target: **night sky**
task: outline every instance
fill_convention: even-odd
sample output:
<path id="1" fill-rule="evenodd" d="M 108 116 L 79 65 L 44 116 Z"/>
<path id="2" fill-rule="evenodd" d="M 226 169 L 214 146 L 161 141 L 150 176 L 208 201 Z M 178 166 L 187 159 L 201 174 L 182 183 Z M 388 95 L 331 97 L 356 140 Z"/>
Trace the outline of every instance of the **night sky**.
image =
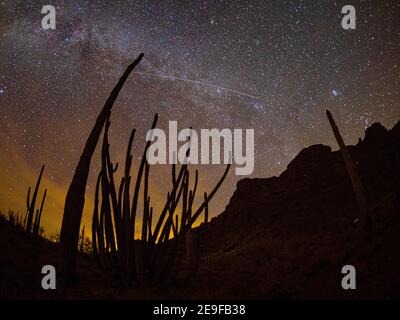
<path id="1" fill-rule="evenodd" d="M 312 144 L 321 143 L 337 148 L 325 115 L 325 109 L 331 109 L 347 144 L 355 144 L 367 126 L 378 121 L 390 129 L 400 118 L 399 72 L 400 38 L 400 2 L 393 1 L 144 1 L 46 1 L 56 7 L 57 30 L 44 30 L 41 26 L 43 1 L 0 0 L 0 207 L 3 212 L 13 208 L 25 213 L 25 199 L 28 186 L 33 184 L 42 164 L 46 164 L 43 186 L 48 188 L 48 201 L 45 206 L 43 220 L 47 233 L 56 232 L 60 225 L 65 194 L 85 141 L 99 111 L 122 72 L 142 51 L 146 56 L 128 80 L 113 109 L 110 138 L 113 161 L 123 161 L 131 128 L 137 128 L 134 154 L 137 159 L 141 153 L 146 133 L 156 112 L 160 115 L 159 127 L 166 128 L 169 120 L 178 120 L 178 128 L 238 128 L 255 130 L 255 169 L 252 177 L 267 177 L 280 174 L 300 150 Z M 169 166 L 159 166 L 153 169 L 151 183 L 155 201 L 164 199 L 170 184 Z M 232 170 L 221 191 L 211 203 L 213 217 L 221 212 L 231 197 L 238 179 Z M 200 173 L 200 196 L 215 183 L 224 170 L 223 165 L 198 166 Z M 357 15 L 357 30 L 343 30 L 341 26 L 341 7 L 347 4 L 355 5 Z M 87 208 L 84 221 L 88 224 L 93 196 L 93 182 L 101 166 L 97 155 L 93 160 L 86 199 Z"/>

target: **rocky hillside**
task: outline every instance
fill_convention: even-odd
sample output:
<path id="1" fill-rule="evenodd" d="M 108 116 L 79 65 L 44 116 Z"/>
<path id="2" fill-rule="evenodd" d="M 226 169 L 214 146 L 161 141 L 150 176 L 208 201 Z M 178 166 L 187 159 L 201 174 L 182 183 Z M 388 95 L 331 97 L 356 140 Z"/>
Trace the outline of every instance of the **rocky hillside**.
<path id="1" fill-rule="evenodd" d="M 263 179 L 244 179 L 238 182 L 237 188 L 224 212 L 212 220 L 210 225 L 199 227 L 207 259 L 217 265 L 223 265 L 226 273 L 245 282 L 243 290 L 248 292 L 249 297 L 271 297 L 282 293 L 292 298 L 324 297 L 328 298 L 365 297 L 400 297 L 400 275 L 392 270 L 395 266 L 400 267 L 400 226 L 400 122 L 391 131 L 376 122 L 366 130 L 365 137 L 354 146 L 348 146 L 351 155 L 356 164 L 367 193 L 369 208 L 373 221 L 373 239 L 365 239 L 360 225 L 355 197 L 340 151 L 332 152 L 330 147 L 322 145 L 313 145 L 301 151 L 280 176 Z M 361 272 L 360 289 L 350 293 L 340 289 L 341 267 L 346 264 L 353 264 Z M 250 283 L 257 287 L 249 289 Z M 253 295 L 250 290 L 259 294 Z"/>
<path id="2" fill-rule="evenodd" d="M 286 233 L 289 235 L 293 232 L 307 234 L 323 227 L 325 223 L 348 226 L 350 222 L 358 218 L 358 213 L 354 193 L 340 151 L 332 152 L 330 147 L 322 145 L 313 145 L 301 151 L 279 177 L 248 179 L 244 179 L 238 182 L 237 188 L 224 212 L 214 219 L 208 227 L 211 236 L 216 233 L 221 247 L 235 246 L 235 243 L 264 232 L 279 237 Z M 388 130 L 377 122 L 367 129 L 363 140 L 359 139 L 358 145 L 347 147 L 356 165 L 367 193 L 368 200 L 371 207 L 389 195 L 400 191 L 400 121 L 393 129 Z"/>

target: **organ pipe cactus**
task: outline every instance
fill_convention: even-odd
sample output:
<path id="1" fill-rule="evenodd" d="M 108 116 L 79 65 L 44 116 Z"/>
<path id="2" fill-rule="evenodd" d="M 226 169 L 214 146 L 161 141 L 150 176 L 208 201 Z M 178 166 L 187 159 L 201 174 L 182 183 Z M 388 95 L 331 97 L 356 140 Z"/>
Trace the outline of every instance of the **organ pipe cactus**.
<path id="1" fill-rule="evenodd" d="M 128 67 L 114 88 L 98 116 L 95 124 L 87 140 L 76 168 L 66 196 L 60 236 L 59 266 L 58 266 L 60 274 L 64 279 L 73 279 L 76 275 L 76 258 L 80 227 L 85 198 L 85 193 L 87 181 L 91 160 L 103 128 L 111 112 L 113 106 L 123 86 L 130 74 L 143 58 L 143 54 L 140 54 L 138 58 Z"/>
<path id="2" fill-rule="evenodd" d="M 371 222 L 368 214 L 367 199 L 365 193 L 364 188 L 358 173 L 355 165 L 346 146 L 332 115 L 329 110 L 326 110 L 326 113 L 336 140 L 340 148 L 341 153 L 345 163 L 347 171 L 351 180 L 354 191 L 361 216 L 361 219 L 367 231 L 370 227 Z"/>
<path id="3" fill-rule="evenodd" d="M 35 221 L 33 229 L 33 235 L 37 237 L 39 236 L 40 229 L 40 225 L 43 209 L 44 204 L 47 192 L 47 189 L 45 189 L 43 197 L 41 203 L 40 208 L 37 212 L 35 219 Z"/>
<path id="4" fill-rule="evenodd" d="M 27 211 L 24 222 L 25 231 L 29 234 L 31 234 L 36 237 L 40 236 L 39 235 L 41 218 L 47 192 L 46 188 L 41 202 L 40 209 L 36 209 L 36 201 L 40 186 L 45 166 L 43 165 L 39 174 L 34 191 L 31 199 L 30 197 L 31 187 L 28 188 L 27 199 L 26 198 L 27 204 Z"/>
<path id="5" fill-rule="evenodd" d="M 146 162 L 146 156 L 150 143 L 146 144 L 137 173 L 132 199 L 130 195 L 130 189 L 132 158 L 131 152 L 135 131 L 133 130 L 129 139 L 125 161 L 125 167 L 117 190 L 116 185 L 116 180 L 114 176 L 118 167 L 112 165 L 109 149 L 108 136 L 109 120 L 107 120 L 106 127 L 104 134 L 101 160 L 102 164 L 95 189 L 95 201 L 92 224 L 92 230 L 93 252 L 102 266 L 110 267 L 129 285 L 145 282 L 161 284 L 173 281 L 181 274 L 182 259 L 185 257 L 187 269 L 186 274 L 191 277 L 197 268 L 200 258 L 200 250 L 195 244 L 192 227 L 201 213 L 205 211 L 205 221 L 208 221 L 208 203 L 221 185 L 229 170 L 229 164 L 223 175 L 209 195 L 205 193 L 203 202 L 197 210 L 193 210 L 194 200 L 198 186 L 198 173 L 196 169 L 193 187 L 190 182 L 191 175 L 186 164 L 182 165 L 178 171 L 176 164 L 172 165 L 172 183 L 171 188 L 167 195 L 165 203 L 153 225 L 154 212 L 151 202 L 149 179 L 151 166 Z M 141 227 L 141 236 L 135 241 L 135 227 L 138 223 Z M 155 115 L 151 128 L 154 129 L 159 115 Z M 180 203 L 182 209 L 179 215 L 177 211 Z M 140 207 L 139 202 L 139 194 L 143 200 Z M 117 200 L 114 204 L 112 199 Z"/>
<path id="6" fill-rule="evenodd" d="M 103 141 L 101 153 L 101 168 L 96 185 L 92 227 L 93 252 L 100 264 L 113 269 L 130 285 L 140 281 L 160 282 L 175 279 L 181 261 L 183 241 L 197 219 L 204 210 L 208 213 L 208 204 L 221 185 L 229 170 L 230 164 L 215 187 L 205 198 L 202 204 L 194 211 L 193 206 L 197 187 L 198 175 L 196 170 L 194 187 L 190 190 L 190 174 L 186 164 L 181 166 L 178 173 L 173 164 L 172 186 L 162 210 L 153 224 L 153 218 L 156 218 L 151 202 L 149 187 L 150 166 L 146 161 L 146 155 L 151 141 L 147 142 L 136 176 L 132 199 L 130 193 L 132 157 L 131 152 L 135 131 L 133 130 L 128 144 L 123 175 L 118 186 L 114 175 L 119 167 L 111 162 L 108 139 L 109 119 L 113 105 L 128 76 L 141 60 L 144 54 L 141 54 L 127 69 L 114 88 L 98 116 L 84 147 L 66 196 L 60 236 L 59 265 L 59 273 L 64 280 L 76 278 L 76 256 L 78 247 L 80 226 L 85 197 L 85 190 L 92 157 L 104 126 Z M 142 214 L 141 228 L 142 232 L 140 240 L 135 240 L 135 232 L 140 210 Z M 184 208 L 181 213 L 181 222 L 179 226 L 176 212 L 180 201 Z M 139 209 L 140 192 L 143 192 L 143 208 Z M 156 115 L 151 128 L 155 128 L 159 116 Z"/>
<path id="7" fill-rule="evenodd" d="M 26 224 L 25 228 L 27 233 L 31 233 L 33 230 L 33 222 L 35 212 L 35 208 L 36 200 L 40 184 L 45 166 L 43 165 L 42 167 L 39 175 L 37 181 L 32 197 L 32 199 L 30 199 L 30 193 L 31 189 L 30 187 L 28 188 L 27 201 L 27 215 Z"/>

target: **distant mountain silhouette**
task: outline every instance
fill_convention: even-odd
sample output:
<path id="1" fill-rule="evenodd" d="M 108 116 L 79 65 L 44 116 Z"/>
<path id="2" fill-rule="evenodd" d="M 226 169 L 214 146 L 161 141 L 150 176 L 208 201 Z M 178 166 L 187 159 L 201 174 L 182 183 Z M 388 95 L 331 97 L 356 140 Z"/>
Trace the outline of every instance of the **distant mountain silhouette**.
<path id="1" fill-rule="evenodd" d="M 299 232 L 309 232 L 318 225 L 329 220 L 336 221 L 352 221 L 358 217 L 354 193 L 341 155 L 339 151 L 332 152 L 329 146 L 318 144 L 304 149 L 290 162 L 286 170 L 278 177 L 265 178 L 243 179 L 238 182 L 237 187 L 224 212 L 212 220 L 207 228 L 211 237 L 214 232 L 217 238 L 215 246 L 226 247 L 233 246 L 236 242 L 255 236 L 260 232 L 276 232 L 279 238 L 280 229 L 293 228 Z M 367 196 L 371 206 L 389 194 L 395 192 L 400 192 L 400 121 L 393 129 L 388 130 L 379 123 L 375 123 L 366 130 L 364 140 L 359 139 L 357 145 L 348 147 L 366 189 Z"/>
<path id="2" fill-rule="evenodd" d="M 224 266 L 226 274 L 223 278 L 234 277 L 244 282 L 245 297 L 310 297 L 345 298 L 349 296 L 360 297 L 400 297 L 400 278 L 394 266 L 400 267 L 399 253 L 400 245 L 400 121 L 390 130 L 376 122 L 366 130 L 364 139 L 359 139 L 357 145 L 348 147 L 366 190 L 373 227 L 373 238 L 369 241 L 357 236 L 361 227 L 357 224 L 359 216 L 355 195 L 340 151 L 332 152 L 330 147 L 319 144 L 303 149 L 290 163 L 287 168 L 279 177 L 247 179 L 241 179 L 224 212 L 197 230 L 203 240 L 203 247 L 210 262 L 215 261 Z M 362 274 L 372 276 L 364 279 L 363 290 L 345 295 L 340 286 L 341 267 L 346 264 L 354 264 L 360 267 Z M 374 251 L 384 245 L 385 257 Z M 320 274 L 323 279 L 310 277 L 313 273 Z M 260 288 L 248 289 L 252 282 Z M 278 288 L 271 286 L 271 282 L 280 284 Z"/>

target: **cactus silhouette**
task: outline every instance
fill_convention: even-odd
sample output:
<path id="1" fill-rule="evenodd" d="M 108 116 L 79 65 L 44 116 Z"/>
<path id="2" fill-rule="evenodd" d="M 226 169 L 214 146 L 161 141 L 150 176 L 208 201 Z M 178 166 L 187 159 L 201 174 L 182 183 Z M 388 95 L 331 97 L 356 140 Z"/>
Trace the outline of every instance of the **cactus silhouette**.
<path id="1" fill-rule="evenodd" d="M 351 180 L 360 212 L 361 216 L 361 220 L 363 221 L 364 227 L 368 230 L 370 227 L 371 222 L 368 213 L 367 200 L 365 194 L 364 188 L 353 161 L 347 148 L 346 147 L 342 137 L 332 115 L 329 110 L 326 110 L 326 113 L 336 140 L 340 148 L 341 153 L 345 163 L 347 171 Z"/>
<path id="2" fill-rule="evenodd" d="M 27 233 L 31 233 L 33 230 L 33 225 L 32 225 L 35 212 L 35 208 L 36 200 L 40 184 L 45 166 L 43 165 L 40 172 L 32 197 L 31 201 L 30 198 L 30 188 L 29 186 L 27 197 L 27 210 L 26 229 Z"/>
<path id="3" fill-rule="evenodd" d="M 73 279 L 76 275 L 76 257 L 79 238 L 79 233 L 85 197 L 85 191 L 91 160 L 102 131 L 120 91 L 132 71 L 139 63 L 143 57 L 141 53 L 138 58 L 128 67 L 115 86 L 97 118 L 96 122 L 87 140 L 76 168 L 66 196 L 60 236 L 59 269 L 60 275 L 65 279 Z"/>
<path id="4" fill-rule="evenodd" d="M 32 234 L 33 236 L 38 237 L 39 235 L 41 218 L 46 197 L 47 189 L 45 189 L 43 197 L 41 202 L 40 209 L 36 209 L 36 201 L 40 186 L 45 166 L 43 165 L 39 174 L 34 191 L 32 195 L 32 200 L 30 197 L 31 187 L 28 188 L 27 197 L 26 201 L 27 209 L 26 215 L 23 224 L 21 221 L 17 223 L 22 226 L 23 225 L 25 230 L 28 234 Z M 14 217 L 11 218 L 14 220 Z"/>
<path id="5" fill-rule="evenodd" d="M 101 266 L 114 269 L 114 274 L 119 274 L 121 278 L 127 285 L 131 285 L 145 282 L 155 284 L 165 283 L 175 281 L 178 275 L 184 273 L 188 276 L 192 276 L 195 272 L 200 260 L 200 249 L 194 240 L 192 226 L 204 210 L 206 222 L 208 218 L 208 203 L 221 185 L 229 170 L 229 164 L 222 177 L 210 194 L 204 193 L 204 200 L 192 217 L 194 200 L 198 184 L 198 173 L 196 169 L 193 187 L 190 189 L 190 173 L 186 164 L 180 166 L 178 173 L 176 164 L 172 164 L 172 185 L 164 205 L 153 228 L 153 210 L 149 186 L 150 166 L 145 159 L 150 142 L 145 146 L 137 172 L 132 199 L 130 189 L 132 158 L 131 152 L 135 131 L 132 131 L 128 144 L 123 175 L 117 189 L 114 175 L 119 167 L 111 162 L 109 148 L 108 135 L 110 122 L 108 118 L 104 131 L 101 162 L 101 168 L 96 185 L 92 227 L 93 252 Z M 134 240 L 137 223 L 141 226 L 141 234 L 138 240 Z M 183 258 L 186 262 L 186 272 L 181 272 Z M 151 129 L 155 128 L 158 118 L 156 113 Z M 176 208 L 182 202 L 182 212 L 178 214 Z M 139 209 L 139 200 L 141 194 L 143 201 Z"/>
<path id="6" fill-rule="evenodd" d="M 92 225 L 92 250 L 99 264 L 112 269 L 129 285 L 144 281 L 156 283 L 172 281 L 176 278 L 180 264 L 186 235 L 202 212 L 206 214 L 204 221 L 208 221 L 208 204 L 221 185 L 229 170 L 229 165 L 215 187 L 204 199 L 201 205 L 194 212 L 193 207 L 198 181 L 198 173 L 196 169 L 194 186 L 190 190 L 190 174 L 186 164 L 182 165 L 177 173 L 176 165 L 172 165 L 172 187 L 155 224 L 153 224 L 154 212 L 149 191 L 149 182 L 150 166 L 146 160 L 147 151 L 152 141 L 147 142 L 136 174 L 132 199 L 130 193 L 132 158 L 131 152 L 135 133 L 133 129 L 128 144 L 123 175 L 118 186 L 114 175 L 118 169 L 118 163 L 113 164 L 110 157 L 108 134 L 110 125 L 111 108 L 129 75 L 142 58 L 142 53 L 126 70 L 106 101 L 86 142 L 67 193 L 60 235 L 59 262 L 59 272 L 63 280 L 76 279 L 76 258 L 78 247 L 80 226 L 85 197 L 85 191 L 91 160 L 103 130 L 103 141 L 101 151 L 101 168 L 96 184 Z M 141 240 L 135 240 L 135 232 L 139 217 L 141 217 Z M 194 255 L 194 245 L 190 245 L 191 261 L 199 261 L 200 254 Z M 181 213 L 180 222 L 176 210 L 181 200 L 183 209 Z M 156 113 L 151 128 L 155 129 L 158 119 Z M 139 208 L 139 200 L 143 195 L 143 208 Z M 191 268 L 197 264 L 190 262 Z"/>
<path id="7" fill-rule="evenodd" d="M 40 229 L 40 225 L 43 209 L 44 204 L 47 192 L 47 189 L 45 189 L 41 204 L 39 210 L 37 210 L 37 215 L 36 213 L 35 221 L 33 229 L 33 235 L 37 237 L 39 236 Z"/>

